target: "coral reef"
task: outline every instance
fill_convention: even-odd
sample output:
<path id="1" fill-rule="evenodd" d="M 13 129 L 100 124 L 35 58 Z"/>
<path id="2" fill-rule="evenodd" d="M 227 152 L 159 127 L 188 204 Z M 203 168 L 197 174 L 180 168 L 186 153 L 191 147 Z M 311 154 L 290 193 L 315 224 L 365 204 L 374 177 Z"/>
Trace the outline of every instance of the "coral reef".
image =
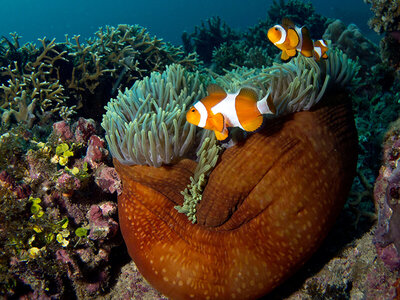
<path id="1" fill-rule="evenodd" d="M 400 69 L 400 59 L 398 54 L 400 50 L 400 15 L 399 2 L 397 1 L 364 0 L 364 2 L 371 4 L 371 9 L 375 15 L 369 21 L 369 26 L 376 32 L 380 34 L 384 33 L 385 35 L 380 42 L 381 54 L 382 60 L 393 67 L 398 70 Z"/>
<path id="2" fill-rule="evenodd" d="M 365 3 L 371 4 L 371 9 L 375 16 L 369 20 L 369 24 L 371 28 L 375 30 L 376 33 L 393 32 L 400 31 L 400 16 L 399 5 L 398 1 L 391 1 L 369 0 L 364 0 Z"/>
<path id="3" fill-rule="evenodd" d="M 119 179 L 114 175 L 113 182 L 101 172 L 96 171 L 101 168 L 109 168 L 108 152 L 105 148 L 104 141 L 97 136 L 93 121 L 81 119 L 71 127 L 66 121 L 55 122 L 51 135 L 45 137 L 45 142 L 38 142 L 35 132 L 27 128 L 26 124 L 22 124 L 1 136 L 0 153 L 7 153 L 2 157 L 0 179 L 0 222 L 7 230 L 0 230 L 0 243 L 2 250 L 0 257 L 1 278 L 0 291 L 2 295 L 39 298 L 52 297 L 58 298 L 69 297 L 85 298 L 101 294 L 107 289 L 111 277 L 109 264 L 112 250 L 121 243 L 117 233 L 119 226 L 115 220 L 116 214 L 116 204 L 111 193 L 121 190 Z M 95 182 L 108 181 L 107 188 Z"/>
<path id="4" fill-rule="evenodd" d="M 244 34 L 245 43 L 251 47 L 257 46 L 268 50 L 271 56 L 277 54 L 278 50 L 268 41 L 267 34 L 268 29 L 276 24 L 280 24 L 285 17 L 291 18 L 295 23 L 301 26 L 307 26 L 313 39 L 320 39 L 329 22 L 327 18 L 315 12 L 315 10 L 311 3 L 306 1 L 290 0 L 286 2 L 283 0 L 278 1 L 274 1 L 267 12 L 268 17 L 249 29 Z"/>
<path id="5" fill-rule="evenodd" d="M 25 61 L 8 61 L 8 65 L 0 66 L 0 101 L 0 105 L 3 111 L 2 118 L 2 123 L 9 123 L 12 117 L 18 122 L 23 122 L 31 128 L 35 120 L 43 124 L 47 122 L 50 118 L 61 117 L 66 120 L 75 112 L 76 105 L 68 106 L 66 102 L 67 98 L 64 87 L 60 83 L 58 68 L 59 62 L 65 60 L 66 51 L 62 52 L 58 51 L 54 39 L 48 43 L 45 39 L 39 40 L 42 44 L 42 50 L 37 49 L 33 44 L 28 44 L 19 49 L 18 36 L 14 34 L 14 44 L 3 37 L 3 42 L 7 42 L 8 48 L 3 55 L 3 64 L 7 63 L 7 57 L 13 58 L 19 56 L 24 58 L 24 54 L 29 53 L 31 60 Z"/>
<path id="6" fill-rule="evenodd" d="M 378 54 L 378 47 L 373 43 L 362 35 L 359 29 L 354 23 L 347 26 L 340 20 L 338 19 L 331 23 L 330 24 L 323 35 L 323 39 L 331 41 L 331 48 L 336 48 L 340 49 L 352 59 L 354 60 L 358 59 L 363 69 L 363 72 L 368 72 L 371 66 L 380 62 L 380 58 Z"/>
<path id="7" fill-rule="evenodd" d="M 383 149 L 383 163 L 376 181 L 374 193 L 375 197 L 375 203 L 378 213 L 378 226 L 375 235 L 374 241 L 378 254 L 390 270 L 395 270 L 400 271 L 400 233 L 399 229 L 400 215 L 400 184 L 399 167 L 398 163 L 400 152 L 400 125 L 399 120 L 394 123 L 386 134 Z"/>
<path id="8" fill-rule="evenodd" d="M 267 32 L 270 27 L 281 22 L 284 17 L 292 18 L 294 22 L 302 26 L 304 25 L 308 27 L 313 38 L 320 38 L 326 28 L 328 21 L 326 18 L 316 13 L 311 3 L 297 0 L 290 0 L 286 2 L 282 0 L 278 2 L 274 1 L 267 13 L 268 17 L 247 30 L 243 33 L 235 32 L 225 23 L 218 16 L 207 20 L 206 19 L 207 27 L 203 21 L 201 26 L 195 27 L 195 31 L 190 34 L 185 32 L 182 37 L 184 47 L 186 54 L 195 50 L 206 66 L 211 68 L 215 72 L 222 74 L 224 69 L 230 70 L 232 68 L 231 64 L 256 68 L 270 65 L 272 61 L 271 57 L 274 57 L 278 52 L 272 44 L 267 40 Z"/>
<path id="9" fill-rule="evenodd" d="M 0 105 L 2 109 L 2 123 L 8 123 L 14 120 L 18 122 L 23 121 L 31 126 L 35 120 L 43 124 L 47 123 L 50 118 L 54 121 L 61 117 L 65 120 L 69 120 L 73 113 L 80 109 L 80 115 L 96 119 L 110 97 L 116 94 L 118 90 L 131 86 L 136 79 L 140 79 L 154 71 L 163 71 L 167 64 L 176 63 L 191 67 L 195 67 L 197 57 L 193 54 L 185 55 L 181 49 L 165 43 L 161 40 L 150 36 L 146 29 L 138 25 L 120 25 L 116 27 L 108 26 L 100 29 L 95 33 L 95 37 L 83 42 L 79 41 L 79 36 L 75 36 L 71 39 L 67 37 L 65 43 L 56 43 L 54 39 L 49 42 L 44 39 L 40 40 L 42 45 L 39 49 L 32 43 L 20 46 L 18 41 L 20 37 L 16 34 L 12 35 L 11 41 L 4 37 L 0 41 Z"/>
<path id="10" fill-rule="evenodd" d="M 284 298 L 290 300 L 307 299 L 396 299 L 399 295 L 399 290 L 398 274 L 387 269 L 382 261 L 377 256 L 376 249 L 371 246 L 373 239 L 373 229 L 358 239 L 352 241 L 343 247 L 335 257 L 325 264 L 321 270 L 316 270 L 314 274 L 302 280 L 301 286 L 297 287 L 297 291 Z M 270 299 L 282 299 L 280 295 L 272 294 Z"/>
<path id="11" fill-rule="evenodd" d="M 230 46 L 233 43 L 239 39 L 239 35 L 232 30 L 229 26 L 218 17 L 213 17 L 206 20 L 206 25 L 203 21 L 201 26 L 196 26 L 194 33 L 189 34 L 185 32 L 183 33 L 182 37 L 184 48 L 187 54 L 194 51 L 199 55 L 200 59 L 204 61 L 205 64 L 210 64 L 212 57 L 212 53 L 214 49 L 219 47 L 221 44 L 226 43 Z"/>

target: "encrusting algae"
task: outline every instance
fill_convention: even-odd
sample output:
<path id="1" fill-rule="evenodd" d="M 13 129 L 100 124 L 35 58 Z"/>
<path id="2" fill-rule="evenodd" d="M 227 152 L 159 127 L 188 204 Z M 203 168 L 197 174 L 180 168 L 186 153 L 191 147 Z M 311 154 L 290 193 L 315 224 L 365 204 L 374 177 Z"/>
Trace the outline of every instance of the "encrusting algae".
<path id="1" fill-rule="evenodd" d="M 270 94 L 278 111 L 261 130 L 216 156 L 218 151 L 210 140 L 204 139 L 207 152 L 201 151 L 199 163 L 192 159 L 200 136 L 183 121 L 179 128 L 173 126 L 180 122 L 187 106 L 203 95 L 204 88 L 194 95 L 189 75 L 182 76 L 182 70 L 169 68 L 169 73 L 155 74 L 141 82 L 137 82 L 131 90 L 119 95 L 120 100 L 111 100 L 103 122 L 114 158 L 114 163 L 123 183 L 123 192 L 118 198 L 120 227 L 129 253 L 145 278 L 157 289 L 172 299 L 253 299 L 268 293 L 301 266 L 318 247 L 332 225 L 346 198 L 355 173 L 357 157 L 357 139 L 349 96 L 336 90 L 350 83 L 359 68 L 341 52 L 332 51 L 328 59 L 318 63 L 299 56 L 286 65 L 277 64 L 260 72 L 247 72 L 251 79 L 241 83 L 254 86 L 261 97 Z M 174 109 L 155 97 L 155 91 L 163 91 L 170 81 L 154 78 L 182 78 L 178 85 L 171 89 L 169 102 L 179 106 Z M 215 79 L 217 83 L 241 84 L 230 80 L 239 69 L 225 77 Z M 188 195 L 198 199 L 201 192 L 201 201 L 194 205 L 187 204 Z M 171 110 L 175 112 L 171 118 L 165 117 L 164 125 L 158 123 Z M 179 210 L 188 213 L 190 220 L 176 209 L 177 205 Z M 183 90 L 186 100 L 178 100 Z M 204 185 L 204 175 L 209 178 Z M 143 93 L 138 98 L 138 89 Z"/>

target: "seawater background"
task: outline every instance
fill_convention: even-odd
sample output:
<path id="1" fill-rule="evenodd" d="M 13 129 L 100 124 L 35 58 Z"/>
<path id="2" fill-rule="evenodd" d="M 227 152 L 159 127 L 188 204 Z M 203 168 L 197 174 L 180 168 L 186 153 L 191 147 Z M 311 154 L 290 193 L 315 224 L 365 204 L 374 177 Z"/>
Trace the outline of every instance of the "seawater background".
<path id="1" fill-rule="evenodd" d="M 90 37 L 102 26 L 107 25 L 128 24 L 138 24 L 148 29 L 151 34 L 177 45 L 181 43 L 181 35 L 183 31 L 193 32 L 196 25 L 200 25 L 202 20 L 215 16 L 220 16 L 231 28 L 242 30 L 255 24 L 266 17 L 268 8 L 272 4 L 272 0 L 232 0 L 228 1 L 218 0 L 160 0 L 130 1 L 114 0 L 108 1 L 92 0 L 49 1 L 37 0 L 0 0 L 0 35 L 8 37 L 10 32 L 16 32 L 23 37 L 21 43 L 36 40 L 45 36 L 49 39 L 55 38 L 59 42 L 64 41 L 66 32 L 70 37 L 80 34 L 82 39 Z M 372 14 L 368 5 L 361 0 L 340 0 L 332 1 L 312 0 L 317 12 L 329 17 L 342 19 L 346 24 L 353 23 L 357 24 L 365 35 L 374 40 L 379 38 L 368 29 L 367 21 Z"/>

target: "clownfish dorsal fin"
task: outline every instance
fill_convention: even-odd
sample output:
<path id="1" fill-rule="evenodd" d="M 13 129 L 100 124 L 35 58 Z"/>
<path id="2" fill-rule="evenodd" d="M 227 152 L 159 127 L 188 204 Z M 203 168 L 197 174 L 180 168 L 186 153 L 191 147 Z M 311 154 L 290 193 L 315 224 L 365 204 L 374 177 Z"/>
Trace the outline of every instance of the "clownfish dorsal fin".
<path id="1" fill-rule="evenodd" d="M 257 92 L 253 89 L 249 87 L 242 87 L 240 91 L 238 95 L 238 96 L 242 96 L 250 99 L 257 103 L 258 100 L 258 96 Z"/>
<path id="2" fill-rule="evenodd" d="M 282 19 L 282 25 L 287 26 L 289 28 L 295 28 L 295 25 L 293 21 L 289 18 L 286 18 L 286 17 Z"/>
<path id="3" fill-rule="evenodd" d="M 213 84 L 209 84 L 207 88 L 207 91 L 209 95 L 214 94 L 227 95 L 227 94 L 223 88 L 216 84 L 212 83 Z"/>
<path id="4" fill-rule="evenodd" d="M 311 40 L 309 31 L 307 27 L 306 26 L 302 26 L 304 27 L 301 27 L 301 30 L 303 38 L 304 39 L 305 37 Z"/>

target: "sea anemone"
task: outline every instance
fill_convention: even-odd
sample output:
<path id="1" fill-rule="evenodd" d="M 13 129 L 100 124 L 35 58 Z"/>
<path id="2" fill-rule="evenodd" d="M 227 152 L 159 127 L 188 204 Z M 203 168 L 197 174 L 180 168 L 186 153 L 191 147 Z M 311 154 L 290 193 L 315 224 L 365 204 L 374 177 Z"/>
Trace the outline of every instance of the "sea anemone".
<path id="1" fill-rule="evenodd" d="M 196 147 L 194 135 L 184 122 L 180 123 L 182 113 L 194 98 L 172 102 L 179 107 L 168 107 L 177 119 L 169 132 L 156 125 L 160 108 L 169 105 L 154 97 L 156 91 L 163 88 L 166 81 L 152 79 L 166 77 L 171 67 L 163 75 L 153 74 L 145 81 L 156 86 L 143 88 L 139 97 L 128 97 L 135 99 L 155 99 L 132 101 L 134 108 L 127 107 L 129 102 L 120 94 L 121 104 L 115 100 L 110 103 L 103 123 L 114 159 L 114 163 L 123 183 L 123 192 L 118 198 L 120 227 L 129 253 L 143 275 L 155 288 L 173 299 L 254 299 L 269 292 L 300 267 L 318 247 L 332 225 L 346 198 L 355 173 L 357 157 L 357 137 L 349 97 L 335 89 L 328 90 L 330 86 L 340 87 L 349 83 L 358 68 L 340 52 L 331 52 L 330 58 L 319 65 L 310 59 L 299 57 L 288 64 L 276 65 L 261 72 L 248 72 L 248 78 L 237 84 L 250 84 L 259 88 L 261 93 L 270 93 L 278 110 L 277 116 L 269 120 L 262 130 L 249 136 L 245 141 L 227 149 L 215 160 L 218 151 L 208 145 L 212 155 L 204 160 L 213 169 L 207 167 L 208 181 L 202 188 L 201 201 L 188 209 L 195 213 L 197 224 L 193 224 L 174 207 L 183 205 L 184 197 L 181 192 L 191 183 L 191 178 L 198 177 L 198 162 L 184 157 L 190 147 Z M 182 79 L 179 86 L 170 86 L 172 97 L 182 90 L 195 91 L 185 87 L 191 81 Z M 175 149 L 173 158 L 165 159 L 166 148 Z M 228 75 L 216 82 L 230 82 Z M 146 125 L 145 129 L 139 128 L 139 120 Z M 136 134 L 143 139 L 135 143 Z M 203 87 L 200 82 L 189 86 Z M 143 81 L 134 86 L 145 86 Z M 131 89 L 133 96 L 138 87 Z M 180 78 L 193 78 L 188 74 Z M 164 146 L 167 140 L 170 146 Z"/>
<path id="2" fill-rule="evenodd" d="M 120 92 L 116 99 L 111 99 L 106 108 L 107 112 L 104 116 L 102 126 L 106 131 L 106 137 L 112 156 L 122 163 L 129 165 L 137 164 L 159 167 L 163 164 L 170 164 L 186 154 L 193 144 L 195 139 L 196 128 L 185 121 L 186 108 L 197 99 L 204 97 L 205 90 L 199 78 L 199 72 L 191 73 L 187 71 L 180 65 L 172 65 L 167 67 L 163 73 L 152 72 L 151 76 L 135 82 L 131 89 L 126 89 L 124 93 Z"/>

